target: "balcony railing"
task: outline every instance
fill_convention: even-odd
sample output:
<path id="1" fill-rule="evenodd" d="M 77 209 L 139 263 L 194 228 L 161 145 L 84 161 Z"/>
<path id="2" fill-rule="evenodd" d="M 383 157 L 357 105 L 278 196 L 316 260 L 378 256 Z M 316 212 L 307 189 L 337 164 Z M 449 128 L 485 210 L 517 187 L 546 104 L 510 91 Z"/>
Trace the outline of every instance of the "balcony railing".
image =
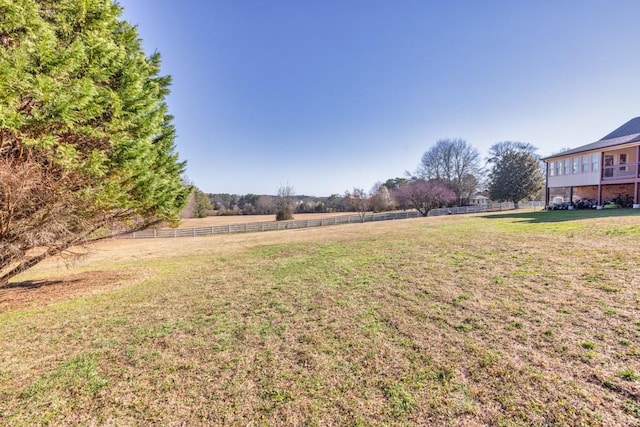
<path id="1" fill-rule="evenodd" d="M 603 166 L 602 175 L 602 181 L 611 180 L 615 180 L 634 179 L 638 177 L 638 164 L 625 164 L 621 165 Z"/>

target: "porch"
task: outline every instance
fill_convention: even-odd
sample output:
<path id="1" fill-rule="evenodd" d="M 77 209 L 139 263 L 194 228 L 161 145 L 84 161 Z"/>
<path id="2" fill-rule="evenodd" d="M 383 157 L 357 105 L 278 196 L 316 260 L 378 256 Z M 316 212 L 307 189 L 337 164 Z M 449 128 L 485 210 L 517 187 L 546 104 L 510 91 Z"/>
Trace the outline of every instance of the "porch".
<path id="1" fill-rule="evenodd" d="M 640 177 L 639 172 L 640 171 L 639 164 L 636 163 L 632 164 L 604 165 L 601 178 L 602 181 L 627 181 L 636 179 Z"/>
<path id="2" fill-rule="evenodd" d="M 548 205 L 552 202 L 562 201 L 575 206 L 602 206 L 609 202 L 614 202 L 619 204 L 623 207 L 627 207 L 640 208 L 638 183 L 635 182 L 631 183 L 628 182 L 624 183 L 604 183 L 597 185 L 590 185 L 559 187 L 547 188 Z"/>

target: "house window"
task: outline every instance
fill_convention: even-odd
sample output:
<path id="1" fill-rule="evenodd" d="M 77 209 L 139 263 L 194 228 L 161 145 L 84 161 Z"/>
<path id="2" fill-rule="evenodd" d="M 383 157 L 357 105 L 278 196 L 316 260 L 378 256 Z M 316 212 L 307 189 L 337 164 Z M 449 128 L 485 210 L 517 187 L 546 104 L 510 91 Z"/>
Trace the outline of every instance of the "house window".
<path id="1" fill-rule="evenodd" d="M 626 165 L 627 161 L 627 154 L 625 153 L 623 153 L 619 155 L 619 164 L 622 165 Z M 621 171 L 625 171 L 627 170 L 626 166 L 620 166 L 619 170 Z"/>
<path id="2" fill-rule="evenodd" d="M 562 160 L 561 162 L 560 160 L 556 162 L 556 174 L 557 176 L 561 176 L 562 174 Z"/>
<path id="3" fill-rule="evenodd" d="M 571 159 L 565 159 L 564 162 L 564 174 L 567 175 L 571 174 Z"/>
<path id="4" fill-rule="evenodd" d="M 581 172 L 584 173 L 588 173 L 589 171 L 589 163 L 590 159 L 589 156 L 582 156 L 582 161 Z"/>
<path id="5" fill-rule="evenodd" d="M 613 177 L 613 169 L 611 166 L 613 165 L 614 159 L 613 155 L 605 155 L 604 158 L 604 177 Z"/>
<path id="6" fill-rule="evenodd" d="M 555 162 L 549 162 L 548 166 L 549 176 L 554 176 L 555 174 Z"/>
<path id="7" fill-rule="evenodd" d="M 599 154 L 593 154 L 591 157 L 591 172 L 597 172 L 599 171 L 600 159 Z"/>
<path id="8" fill-rule="evenodd" d="M 579 173 L 579 162 L 580 158 L 578 157 L 574 157 L 572 160 L 572 173 L 575 174 Z"/>

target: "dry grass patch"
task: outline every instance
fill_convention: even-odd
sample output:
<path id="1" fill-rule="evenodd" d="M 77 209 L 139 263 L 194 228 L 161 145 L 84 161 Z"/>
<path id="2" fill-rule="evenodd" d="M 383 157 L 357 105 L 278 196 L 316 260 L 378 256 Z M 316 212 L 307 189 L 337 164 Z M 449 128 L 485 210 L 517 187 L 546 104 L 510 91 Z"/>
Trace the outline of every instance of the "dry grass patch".
<path id="1" fill-rule="evenodd" d="M 7 425 L 55 424 L 318 425 L 640 425 L 640 295 L 637 268 L 640 261 L 638 214 L 628 211 L 627 216 L 572 217 L 569 211 L 419 219 L 237 236 L 103 243 L 75 268 L 80 270 L 123 271 L 147 267 L 156 273 L 141 283 L 28 311 L 15 308 L 0 315 L 0 334 L 3 338 L 0 365 L 0 419 Z M 41 267 L 27 280 L 55 279 L 55 263 Z"/>

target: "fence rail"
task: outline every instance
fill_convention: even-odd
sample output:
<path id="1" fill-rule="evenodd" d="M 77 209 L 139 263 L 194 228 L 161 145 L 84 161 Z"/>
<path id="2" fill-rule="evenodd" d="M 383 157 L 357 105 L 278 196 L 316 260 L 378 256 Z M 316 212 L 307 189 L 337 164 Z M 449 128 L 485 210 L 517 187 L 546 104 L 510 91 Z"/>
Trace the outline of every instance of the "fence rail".
<path id="1" fill-rule="evenodd" d="M 484 212 L 490 212 L 514 209 L 514 204 L 511 202 L 504 202 L 502 203 L 493 203 L 486 205 L 475 205 L 459 207 L 445 208 L 433 209 L 428 212 L 428 216 L 435 216 L 451 214 L 460 214 Z M 545 205 L 544 201 L 530 201 L 520 204 L 520 206 L 532 208 L 539 207 L 543 208 Z"/>
<path id="2" fill-rule="evenodd" d="M 363 216 L 359 215 L 350 215 L 330 217 L 321 219 L 313 219 L 303 220 L 259 222 L 202 227 L 166 229 L 149 229 L 118 236 L 115 238 L 125 239 L 193 237 L 223 234 L 284 230 L 367 222 L 414 218 L 422 217 L 418 211 L 391 212 L 375 214 L 369 213 Z M 428 212 L 428 216 L 434 216 L 452 214 L 474 213 L 498 210 L 512 209 L 514 204 L 504 203 L 499 205 L 458 207 L 452 208 L 435 209 Z"/>

